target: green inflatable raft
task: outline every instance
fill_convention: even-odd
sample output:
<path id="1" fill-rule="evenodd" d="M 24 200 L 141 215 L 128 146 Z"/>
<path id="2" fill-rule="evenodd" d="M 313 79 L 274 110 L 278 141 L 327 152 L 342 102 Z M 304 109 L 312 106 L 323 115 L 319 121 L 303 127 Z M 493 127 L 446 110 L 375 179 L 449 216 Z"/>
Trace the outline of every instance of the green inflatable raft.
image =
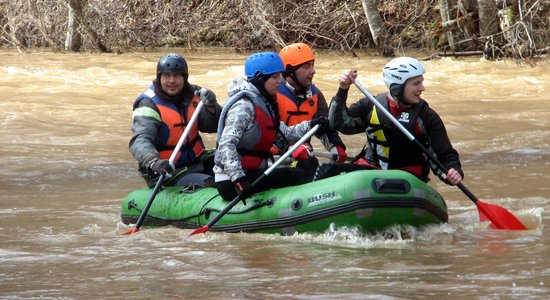
<path id="1" fill-rule="evenodd" d="M 405 225 L 418 226 L 448 222 L 447 207 L 441 195 L 433 188 L 407 172 L 396 170 L 368 170 L 352 172 L 297 186 L 269 190 L 255 194 L 244 203 L 240 202 L 210 228 L 210 231 L 268 233 L 291 235 L 297 232 L 324 232 L 333 224 L 337 226 L 357 227 L 365 232 L 375 232 L 394 225 Z M 159 192 L 142 223 L 143 226 L 165 226 L 169 225 L 185 229 L 196 229 L 206 224 L 228 204 L 217 193 L 216 188 L 166 187 Z M 121 221 L 126 224 L 135 224 L 153 189 L 141 189 L 132 192 L 123 200 L 121 208 Z"/>

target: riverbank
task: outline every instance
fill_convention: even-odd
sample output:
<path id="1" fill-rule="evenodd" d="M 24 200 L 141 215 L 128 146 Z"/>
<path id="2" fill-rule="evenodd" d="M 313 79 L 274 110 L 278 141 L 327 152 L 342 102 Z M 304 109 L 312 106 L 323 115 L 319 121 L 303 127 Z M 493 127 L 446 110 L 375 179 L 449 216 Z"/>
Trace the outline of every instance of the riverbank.
<path id="1" fill-rule="evenodd" d="M 357 1 L 319 0 L 302 2 L 257 0 L 246 1 L 184 0 L 169 1 L 47 0 L 30 1 L 0 1 L 0 24 L 4 24 L 0 36 L 0 47 L 8 47 L 24 51 L 38 47 L 48 47 L 57 51 L 94 51 L 116 53 L 125 53 L 136 48 L 144 50 L 162 47 L 176 47 L 192 49 L 203 47 L 227 47 L 239 52 L 266 50 L 277 50 L 292 42 L 306 42 L 314 48 L 355 52 L 362 49 L 369 49 L 385 56 L 396 56 L 406 48 L 422 49 L 430 55 L 447 56 L 450 52 L 454 56 L 480 55 L 489 58 L 511 57 L 523 59 L 546 55 L 550 48 L 550 2 L 533 0 L 509 1 L 479 0 L 470 5 L 458 5 L 450 0 L 439 0 L 436 6 L 433 0 L 410 1 Z"/>

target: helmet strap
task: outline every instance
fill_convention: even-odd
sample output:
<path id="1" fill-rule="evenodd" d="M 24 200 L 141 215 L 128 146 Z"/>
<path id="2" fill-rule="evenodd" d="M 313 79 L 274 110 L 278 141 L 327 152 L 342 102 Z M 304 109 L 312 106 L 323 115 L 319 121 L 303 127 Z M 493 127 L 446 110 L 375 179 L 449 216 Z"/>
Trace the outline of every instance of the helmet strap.
<path id="1" fill-rule="evenodd" d="M 256 88 L 264 97 L 269 98 L 271 97 L 267 92 L 264 85 L 266 81 L 270 78 L 271 75 L 266 75 L 259 73 L 254 77 L 247 80 L 249 81 L 249 82 L 256 87 Z"/>
<path id="2" fill-rule="evenodd" d="M 295 72 L 296 68 L 295 67 L 293 71 L 286 73 L 289 75 L 285 76 L 285 80 L 287 77 L 291 78 L 292 82 L 288 82 L 294 87 L 295 90 L 302 91 L 305 93 L 307 91 L 307 87 L 302 84 L 301 83 L 297 78 Z"/>
<path id="3" fill-rule="evenodd" d="M 403 84 L 392 84 L 389 90 L 391 96 L 398 102 L 402 104 L 406 104 L 408 103 L 404 102 L 403 98 L 405 83 Z"/>

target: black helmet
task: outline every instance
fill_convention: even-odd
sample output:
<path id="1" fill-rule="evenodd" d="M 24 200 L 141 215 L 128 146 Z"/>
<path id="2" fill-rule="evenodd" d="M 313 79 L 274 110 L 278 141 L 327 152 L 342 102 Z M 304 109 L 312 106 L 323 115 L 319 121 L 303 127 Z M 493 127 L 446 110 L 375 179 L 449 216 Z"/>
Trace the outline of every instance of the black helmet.
<path id="1" fill-rule="evenodd" d="M 188 75 L 188 68 L 187 64 L 185 60 L 181 55 L 173 53 L 169 53 L 161 57 L 158 62 L 157 67 L 157 77 L 159 77 L 161 73 L 166 73 L 170 72 L 183 74 L 186 78 Z"/>

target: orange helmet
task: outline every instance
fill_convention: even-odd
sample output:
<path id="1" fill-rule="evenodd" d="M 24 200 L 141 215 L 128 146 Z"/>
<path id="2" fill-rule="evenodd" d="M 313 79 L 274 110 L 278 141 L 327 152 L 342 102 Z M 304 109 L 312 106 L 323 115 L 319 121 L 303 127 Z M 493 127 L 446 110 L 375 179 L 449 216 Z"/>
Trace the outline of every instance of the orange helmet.
<path id="1" fill-rule="evenodd" d="M 310 61 L 316 60 L 312 49 L 307 44 L 303 43 L 295 43 L 286 46 L 281 49 L 279 53 L 286 70 L 287 66 L 296 67 Z"/>

